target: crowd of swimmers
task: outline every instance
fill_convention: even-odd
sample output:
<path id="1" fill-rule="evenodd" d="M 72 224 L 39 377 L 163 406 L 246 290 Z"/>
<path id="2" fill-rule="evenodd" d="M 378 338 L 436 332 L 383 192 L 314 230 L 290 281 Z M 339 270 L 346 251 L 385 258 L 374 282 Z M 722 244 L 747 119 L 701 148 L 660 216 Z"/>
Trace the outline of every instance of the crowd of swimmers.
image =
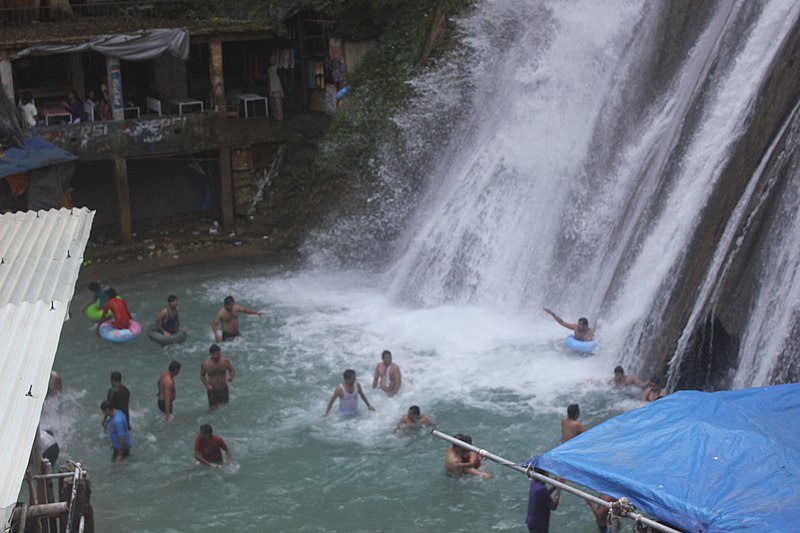
<path id="1" fill-rule="evenodd" d="M 117 463 L 130 456 L 133 440 L 130 433 L 130 391 L 122 382 L 122 374 L 115 370 L 110 376 L 111 386 L 100 406 L 104 416 L 102 425 L 109 438 L 112 450 L 112 462 Z M 228 386 L 234 379 L 236 372 L 229 358 L 225 357 L 219 344 L 210 345 L 209 354 L 200 366 L 200 381 L 205 389 L 210 412 L 229 402 Z M 111 287 L 92 282 L 88 286 L 93 298 L 83 309 L 95 304 L 101 312 L 98 323 L 111 319 L 115 328 L 123 329 L 129 326 L 132 319 L 125 300 Z M 263 316 L 263 312 L 246 307 L 236 302 L 233 296 L 226 296 L 210 326 L 216 342 L 223 343 L 240 336 L 239 314 Z M 356 377 L 355 371 L 348 369 L 343 373 L 343 382 L 334 390 L 322 418 L 329 414 L 335 401 L 339 399 L 339 413 L 343 416 L 357 415 L 359 398 L 369 410 L 374 411 Z M 198 463 L 210 466 L 221 466 L 224 452 L 230 464 L 234 458 L 230 449 L 221 437 L 213 434 L 213 428 L 208 424 L 202 424 L 195 441 L 194 456 Z M 167 423 L 173 419 L 175 401 L 177 397 L 175 379 L 181 373 L 182 364 L 174 359 L 159 376 L 157 382 L 157 406 Z M 379 389 L 389 397 L 396 396 L 402 383 L 402 376 L 399 366 L 393 362 L 391 351 L 384 350 L 374 372 L 372 390 Z M 166 306 L 157 313 L 151 327 L 167 337 L 185 330 L 180 321 L 180 305 L 176 295 L 168 295 Z M 402 435 L 413 433 L 425 427 L 432 427 L 434 423 L 413 404 L 396 425 L 395 432 Z"/>
<path id="2" fill-rule="evenodd" d="M 117 463 L 130 456 L 132 442 L 129 406 L 131 395 L 129 390 L 122 382 L 122 374 L 118 371 L 113 371 L 110 376 L 111 385 L 104 400 L 99 404 L 103 415 L 102 425 L 109 438 L 112 450 L 112 462 Z M 217 343 L 210 345 L 208 357 L 200 364 L 200 380 L 205 390 L 210 412 L 229 402 L 228 386 L 234 379 L 236 372 L 230 360 L 222 352 L 222 348 Z M 100 313 L 98 324 L 110 320 L 116 329 L 127 329 L 132 319 L 125 300 L 117 294 L 115 289 L 92 281 L 88 287 L 94 298 L 82 309 L 86 311 L 91 305 L 96 304 Z M 233 463 L 232 451 L 221 437 L 214 434 L 210 424 L 202 424 L 195 439 L 194 456 L 198 464 L 217 467 L 223 464 L 222 451 L 228 464 Z M 226 296 L 210 327 L 217 342 L 227 341 L 239 336 L 239 313 L 263 316 L 262 312 L 253 310 L 236 303 L 232 296 Z M 175 378 L 181 373 L 182 364 L 174 359 L 157 379 L 157 407 L 167 423 L 174 418 L 174 405 L 177 397 Z M 165 337 L 187 331 L 180 323 L 180 306 L 177 296 L 169 294 L 166 306 L 159 311 L 150 327 Z M 54 371 L 51 380 L 51 393 L 61 392 L 61 377 Z"/>
<path id="3" fill-rule="evenodd" d="M 99 407 L 104 415 L 102 423 L 111 443 L 113 462 L 117 463 L 129 456 L 133 443 L 130 433 L 130 391 L 122 383 L 122 373 L 115 371 L 110 374 L 111 386 Z M 236 372 L 230 360 L 223 355 L 221 347 L 215 343 L 210 346 L 208 356 L 200 365 L 200 380 L 205 389 L 210 412 L 229 402 L 228 384 L 233 382 Z M 526 524 L 531 532 L 544 533 L 548 532 L 550 511 L 557 508 L 561 490 L 533 479 L 530 487 Z M 374 411 L 354 371 L 348 368 L 343 374 L 343 381 L 334 390 L 321 417 L 327 417 L 338 399 L 338 411 L 341 416 L 350 417 L 358 414 L 360 399 L 369 411 Z M 214 467 L 222 466 L 224 451 L 226 463 L 231 464 L 234 456 L 223 438 L 214 434 L 210 424 L 202 424 L 195 439 L 194 456 L 198 464 Z M 239 314 L 263 316 L 262 312 L 238 304 L 232 296 L 227 296 L 212 322 L 211 329 L 217 344 L 239 337 Z M 124 300 L 117 297 L 115 289 L 91 282 L 89 288 L 95 298 L 88 306 L 96 302 L 102 311 L 101 322 L 112 317 L 116 328 L 127 327 L 131 318 Z M 446 473 L 451 476 L 472 475 L 487 479 L 492 477 L 491 473 L 481 470 L 481 456 L 452 443 L 446 451 L 444 465 Z M 390 351 L 384 349 L 373 373 L 372 390 L 378 389 L 390 398 L 397 395 L 402 384 L 402 374 Z M 182 364 L 173 360 L 157 379 L 157 405 L 167 423 L 173 419 L 176 394 L 175 378 L 180 374 Z M 637 387 L 643 390 L 642 401 L 654 401 L 668 394 L 656 375 L 646 382 L 633 375 L 626 375 L 622 366 L 617 366 L 608 383 L 617 388 Z M 166 306 L 158 312 L 152 326 L 166 336 L 185 330 L 180 323 L 178 298 L 170 294 Z M 393 430 L 399 435 L 417 434 L 422 428 L 434 428 L 434 422 L 415 405 L 411 405 Z M 586 426 L 579 422 L 580 406 L 572 403 L 561 421 L 561 444 L 587 431 Z M 575 323 L 566 322 L 549 308 L 544 309 L 561 325 L 572 330 L 577 340 L 592 341 L 594 333 L 586 318 L 581 318 Z M 606 508 L 589 502 L 600 532 L 608 528 Z M 48 444 L 48 453 L 59 452 L 51 434 L 39 437 Z M 454 438 L 467 444 L 473 444 L 470 436 L 458 433 Z M 51 381 L 51 389 L 61 388 L 60 377 L 55 385 L 55 371 Z M 607 495 L 600 495 L 604 499 L 611 501 Z"/>

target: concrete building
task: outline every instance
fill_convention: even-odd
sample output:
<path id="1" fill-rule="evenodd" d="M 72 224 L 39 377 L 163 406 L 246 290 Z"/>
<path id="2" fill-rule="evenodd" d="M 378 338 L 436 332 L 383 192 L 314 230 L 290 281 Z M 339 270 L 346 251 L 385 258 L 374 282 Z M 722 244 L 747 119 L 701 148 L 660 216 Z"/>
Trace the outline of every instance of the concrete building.
<path id="1" fill-rule="evenodd" d="M 327 56 L 327 23 L 299 12 L 286 12 L 281 33 L 250 23 L 192 22 L 164 18 L 170 7 L 188 3 L 163 0 L 152 2 L 51 2 L 43 8 L 38 0 L 16 0 L 14 7 L 0 8 L 0 80 L 7 96 L 17 105 L 29 94 L 39 113 L 37 122 L 25 130 L 26 137 L 42 139 L 77 156 L 74 173 L 68 183 L 69 202 L 96 210 L 95 226 L 115 226 L 123 243 L 132 241 L 134 221 L 209 210 L 227 231 L 251 205 L 256 189 L 286 137 L 286 128 L 270 108 L 268 68 L 275 63 L 287 106 L 295 109 L 318 108 L 324 98 L 325 82 L 315 65 Z M 81 117 L 69 110 L 68 94 L 74 90 L 80 100 Z"/>

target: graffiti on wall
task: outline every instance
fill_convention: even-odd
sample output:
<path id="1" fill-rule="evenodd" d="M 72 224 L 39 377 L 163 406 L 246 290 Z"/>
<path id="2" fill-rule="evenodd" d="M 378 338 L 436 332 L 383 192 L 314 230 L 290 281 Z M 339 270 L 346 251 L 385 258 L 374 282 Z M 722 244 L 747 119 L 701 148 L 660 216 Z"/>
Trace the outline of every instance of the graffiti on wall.
<path id="1" fill-rule="evenodd" d="M 187 116 L 180 116 L 164 117 L 146 120 L 139 120 L 131 123 L 127 123 L 123 126 L 122 131 L 132 137 L 138 142 L 151 143 L 164 141 L 168 136 L 172 128 L 182 128 L 186 125 Z"/>

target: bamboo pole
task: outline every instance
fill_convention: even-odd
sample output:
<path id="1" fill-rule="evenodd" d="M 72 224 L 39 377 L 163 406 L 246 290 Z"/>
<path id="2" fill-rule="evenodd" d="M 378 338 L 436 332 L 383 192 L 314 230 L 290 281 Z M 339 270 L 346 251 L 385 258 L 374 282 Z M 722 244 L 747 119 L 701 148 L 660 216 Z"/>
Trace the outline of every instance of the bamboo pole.
<path id="1" fill-rule="evenodd" d="M 68 512 L 67 502 L 57 502 L 53 503 L 33 505 L 24 504 L 14 509 L 12 516 L 12 521 L 20 520 L 20 531 L 24 530 L 24 523 L 27 519 L 50 518 L 55 518 Z"/>
<path id="2" fill-rule="evenodd" d="M 525 467 L 504 458 L 455 438 L 438 430 L 433 429 L 430 434 L 452 444 L 477 453 L 480 457 L 485 458 L 524 474 L 531 478 L 547 483 L 586 500 L 602 505 L 609 510 L 615 502 L 608 502 L 586 492 L 544 475 L 537 473 L 531 466 Z M 682 532 L 650 519 L 635 511 L 628 511 L 624 517 L 644 524 L 652 528 L 665 533 L 682 533 Z"/>
<path id="3" fill-rule="evenodd" d="M 43 474 L 40 482 L 45 484 L 45 492 L 46 502 L 50 504 L 59 503 L 56 499 L 54 494 L 52 478 L 47 476 L 52 475 L 52 466 L 49 460 L 43 458 Z M 55 517 L 51 517 L 48 521 L 48 533 L 58 533 L 58 522 Z"/>
<path id="4" fill-rule="evenodd" d="M 24 503 L 19 509 L 19 511 L 15 508 L 14 512 L 20 512 L 21 514 L 18 519 L 18 525 L 19 523 L 18 531 L 25 532 L 27 525 L 27 513 L 28 505 Z"/>

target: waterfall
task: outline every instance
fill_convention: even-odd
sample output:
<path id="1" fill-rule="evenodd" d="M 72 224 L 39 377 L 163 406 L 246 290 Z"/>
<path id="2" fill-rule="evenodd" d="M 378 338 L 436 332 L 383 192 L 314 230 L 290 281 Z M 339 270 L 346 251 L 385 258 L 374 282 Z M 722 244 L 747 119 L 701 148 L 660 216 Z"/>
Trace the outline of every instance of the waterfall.
<path id="1" fill-rule="evenodd" d="M 737 252 L 754 211 L 759 211 L 756 185 L 771 174 L 763 168 L 796 129 L 784 127 L 764 152 L 753 154 L 762 164 L 754 170 L 734 208 L 712 205 L 712 198 L 736 187 L 728 184 L 731 162 L 755 119 L 754 109 L 772 65 L 797 22 L 800 5 L 790 0 L 703 3 L 688 14 L 667 3 L 570 1 L 483 0 L 459 23 L 465 47 L 412 81 L 418 97 L 394 120 L 406 131 L 404 153 L 435 153 L 414 213 L 397 243 L 396 255 L 389 272 L 389 293 L 409 305 L 470 304 L 514 310 L 535 316 L 544 305 L 556 306 L 567 317 L 587 316 L 596 323 L 603 351 L 635 371 L 663 369 L 669 360 L 671 384 L 679 383 L 682 360 L 701 321 L 726 299 L 721 294 L 730 261 L 760 263 L 747 318 L 739 324 L 736 387 L 784 379 L 774 367 L 790 351 L 800 292 L 800 236 L 796 168 L 790 164 L 780 180 L 779 213 L 758 226 L 775 228 L 759 246 L 758 259 Z M 386 156 L 381 173 L 389 189 L 407 165 Z M 447 120 L 448 132 L 434 142 L 424 134 L 439 120 Z M 711 211 L 724 218 L 721 231 L 705 230 Z M 694 285 L 692 269 L 704 272 Z"/>

